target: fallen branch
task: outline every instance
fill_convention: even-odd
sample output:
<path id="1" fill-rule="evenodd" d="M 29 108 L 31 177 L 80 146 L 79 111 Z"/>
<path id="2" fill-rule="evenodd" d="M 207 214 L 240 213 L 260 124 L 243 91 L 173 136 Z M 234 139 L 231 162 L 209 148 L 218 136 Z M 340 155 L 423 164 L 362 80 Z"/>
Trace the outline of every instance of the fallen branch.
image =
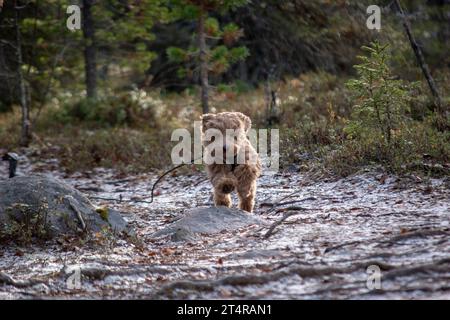
<path id="1" fill-rule="evenodd" d="M 397 235 L 388 239 L 387 240 L 385 236 L 381 237 L 377 237 L 366 239 L 351 241 L 339 244 L 325 249 L 324 253 L 328 253 L 331 251 L 347 246 L 356 245 L 361 243 L 374 242 L 378 242 L 379 244 L 388 243 L 392 244 L 393 243 L 403 240 L 416 237 L 424 237 L 445 234 L 450 235 L 450 231 L 447 229 L 431 229 L 429 230 L 419 230 L 411 232 L 407 232 L 402 234 Z"/>
<path id="2" fill-rule="evenodd" d="M 23 288 L 33 286 L 37 284 L 43 283 L 47 283 L 44 281 L 36 279 L 20 280 L 16 280 L 9 275 L 3 272 L 0 272 L 0 284 L 6 285 L 10 285 L 19 288 Z"/>
<path id="3" fill-rule="evenodd" d="M 265 213 L 269 213 L 274 210 L 275 206 L 282 201 L 288 198 L 289 198 L 295 194 L 301 192 L 301 190 L 297 190 L 287 195 L 276 201 L 272 204 L 270 209 L 265 212 Z"/>
<path id="4" fill-rule="evenodd" d="M 87 227 L 81 212 L 78 210 L 77 205 L 73 202 L 77 201 L 71 196 L 69 195 L 64 197 L 67 201 L 70 207 L 75 213 L 78 220 L 81 226 L 83 231 L 86 232 L 87 228 Z"/>
<path id="5" fill-rule="evenodd" d="M 127 276 L 139 274 L 149 273 L 164 274 L 168 274 L 172 272 L 164 268 L 156 267 L 139 267 L 135 268 L 121 269 L 113 270 L 108 268 L 94 267 L 84 267 L 80 269 L 80 273 L 84 276 L 93 280 L 102 280 L 108 276 Z"/>
<path id="6" fill-rule="evenodd" d="M 178 165 L 166 171 L 153 183 L 150 194 L 150 200 L 148 201 L 144 200 L 130 199 L 123 199 L 121 195 L 119 199 L 113 198 L 109 198 L 92 196 L 89 198 L 93 199 L 109 201 L 124 202 L 146 203 L 149 204 L 153 203 L 154 199 L 154 192 L 157 185 L 165 176 L 174 171 L 186 165 L 187 165 L 187 163 L 183 163 L 183 164 Z M 199 159 L 195 159 L 191 161 L 191 164 L 197 160 Z"/>
<path id="7" fill-rule="evenodd" d="M 151 204 L 153 201 L 153 199 L 150 201 L 135 199 L 123 199 L 121 195 L 120 194 L 119 199 L 115 198 L 102 197 L 94 196 L 89 196 L 90 199 L 100 200 L 109 201 L 123 202 L 138 203 L 146 203 Z"/>
<path id="8" fill-rule="evenodd" d="M 300 214 L 302 212 L 288 212 L 284 214 L 282 218 L 275 222 L 270 226 L 268 230 L 264 236 L 264 239 L 268 239 L 273 233 L 275 228 L 280 225 L 288 218 L 292 216 Z M 286 210 L 291 210 L 300 211 L 311 210 L 309 209 L 308 209 L 300 207 L 292 207 L 290 208 L 286 208 Z"/>
<path id="9" fill-rule="evenodd" d="M 450 264 L 450 258 L 447 257 L 430 263 L 414 266 L 409 266 L 402 268 L 397 268 L 388 272 L 382 276 L 384 280 L 390 279 L 394 279 L 398 277 L 403 277 L 413 275 L 420 273 L 425 273 L 435 272 L 440 273 L 440 272 L 444 273 L 448 272 L 449 268 L 448 264 Z"/>
<path id="10" fill-rule="evenodd" d="M 274 272 L 257 275 L 250 274 L 246 275 L 235 275 L 229 276 L 216 280 L 185 280 L 173 282 L 162 287 L 160 291 L 156 295 L 157 297 L 168 293 L 172 293 L 175 290 L 211 291 L 215 290 L 218 286 L 238 286 L 263 285 L 270 282 L 277 281 L 285 277 L 297 275 L 303 278 L 314 277 L 320 277 L 335 274 L 349 274 L 358 270 L 365 271 L 368 265 L 378 265 L 383 270 L 390 270 L 395 268 L 394 266 L 385 264 L 378 261 L 366 261 L 368 262 L 354 264 L 347 267 L 325 267 L 313 268 L 315 267 L 295 266 Z"/>
<path id="11" fill-rule="evenodd" d="M 324 251 L 324 253 L 328 253 L 334 250 L 339 249 L 343 247 L 352 245 L 357 244 L 364 242 L 373 241 L 379 239 L 377 238 L 369 238 L 371 239 L 358 240 L 346 242 L 330 247 L 327 247 Z"/>
<path id="12" fill-rule="evenodd" d="M 383 280 L 394 279 L 397 277 L 406 276 L 413 274 L 435 272 L 444 273 L 449 269 L 444 265 L 450 263 L 450 258 L 446 258 L 427 264 L 412 266 L 397 266 L 388 264 L 374 260 L 356 263 L 346 267 L 319 267 L 319 268 L 300 266 L 295 266 L 274 272 L 256 275 L 252 274 L 244 275 L 235 275 L 229 276 L 216 280 L 186 280 L 176 281 L 162 287 L 158 292 L 155 297 L 160 297 L 168 294 L 172 294 L 176 290 L 209 291 L 213 291 L 222 286 L 248 286 L 263 285 L 287 277 L 296 275 L 305 278 L 321 277 L 336 274 L 350 274 L 358 271 L 365 272 L 368 266 L 373 265 L 378 265 L 383 272 Z M 358 284 L 363 285 L 367 282 L 362 281 Z M 391 290 L 386 290 L 386 292 L 394 292 Z"/>
<path id="13" fill-rule="evenodd" d="M 195 187 L 203 183 L 204 182 L 208 181 L 210 179 L 206 178 L 205 179 L 201 179 L 193 185 Z"/>
<path id="14" fill-rule="evenodd" d="M 447 229 L 433 229 L 425 230 L 420 230 L 408 232 L 407 232 L 397 235 L 389 239 L 387 239 L 380 242 L 383 243 L 387 243 L 391 244 L 399 241 L 417 237 L 424 237 L 438 235 L 450 235 L 450 231 Z"/>
<path id="15" fill-rule="evenodd" d="M 281 208 L 276 211 L 276 213 L 279 213 L 289 211 L 298 211 L 315 210 L 311 208 L 305 208 L 297 206 L 289 206 L 291 207 Z"/>
<path id="16" fill-rule="evenodd" d="M 264 202 L 260 204 L 260 207 L 268 206 L 269 207 L 281 206 L 291 204 L 303 202 L 308 201 L 312 201 L 317 200 L 317 198 L 312 196 L 298 200 L 295 200 L 283 202 L 276 202 L 274 203 Z"/>

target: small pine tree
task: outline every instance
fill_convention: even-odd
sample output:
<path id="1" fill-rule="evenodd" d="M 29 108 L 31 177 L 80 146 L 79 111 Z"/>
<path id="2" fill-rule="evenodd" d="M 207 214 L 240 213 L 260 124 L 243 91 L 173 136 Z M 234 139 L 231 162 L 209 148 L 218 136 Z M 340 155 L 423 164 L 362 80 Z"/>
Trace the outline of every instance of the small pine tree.
<path id="1" fill-rule="evenodd" d="M 346 128 L 346 132 L 351 136 L 355 136 L 364 139 L 379 134 L 387 147 L 391 146 L 394 139 L 393 133 L 408 119 L 409 103 L 410 98 L 409 93 L 411 87 L 415 85 L 407 84 L 393 76 L 388 64 L 388 45 L 382 45 L 378 42 L 373 42 L 368 46 L 361 47 L 369 54 L 366 56 L 358 56 L 362 63 L 355 66 L 358 75 L 358 79 L 353 79 L 347 82 L 347 87 L 354 93 L 354 97 L 357 103 L 353 107 L 352 120 L 350 120 Z"/>
<path id="2" fill-rule="evenodd" d="M 203 114 L 209 112 L 209 73 L 220 74 L 226 72 L 232 64 L 244 59 L 249 55 L 248 49 L 244 46 L 234 47 L 233 46 L 239 38 L 243 36 L 243 31 L 234 22 L 221 27 L 217 19 L 210 16 L 213 13 L 223 13 L 246 4 L 249 0 L 179 0 L 174 2 L 176 5 L 175 15 L 180 19 L 191 20 L 197 20 L 197 29 L 196 36 L 198 41 L 198 45 L 185 49 L 170 46 L 167 50 L 167 54 L 170 60 L 184 65 L 178 69 L 178 76 L 182 78 L 187 77 L 192 77 L 194 73 L 198 72 L 200 76 L 201 86 L 201 101 Z"/>

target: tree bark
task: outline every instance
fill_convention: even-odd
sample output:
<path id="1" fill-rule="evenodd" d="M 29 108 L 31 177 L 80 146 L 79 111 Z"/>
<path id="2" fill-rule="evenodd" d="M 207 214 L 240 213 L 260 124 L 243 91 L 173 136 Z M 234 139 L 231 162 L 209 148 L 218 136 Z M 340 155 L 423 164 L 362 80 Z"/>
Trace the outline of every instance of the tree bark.
<path id="1" fill-rule="evenodd" d="M 96 58 L 96 47 L 95 34 L 94 21 L 92 15 L 92 7 L 95 0 L 83 0 L 83 7 L 82 11 L 83 15 L 83 35 L 85 43 L 84 55 L 85 59 L 85 81 L 87 96 L 89 98 L 96 98 L 97 94 L 97 81 Z"/>
<path id="2" fill-rule="evenodd" d="M 439 113 L 442 114 L 444 113 L 440 96 L 436 86 L 434 80 L 426 63 L 422 52 L 413 35 L 408 21 L 405 15 L 399 0 L 395 0 L 395 3 L 402 17 L 402 22 L 406 32 L 408 38 L 416 57 L 422 71 L 425 77 L 431 92 L 434 98 L 434 103 Z"/>
<path id="3" fill-rule="evenodd" d="M 205 13 L 202 9 L 198 21 L 198 37 L 200 53 L 199 52 L 200 66 L 201 93 L 201 99 L 202 111 L 204 114 L 209 112 L 209 94 L 208 71 L 208 62 L 206 41 L 205 30 Z"/>
<path id="4" fill-rule="evenodd" d="M 26 88 L 25 81 L 22 70 L 23 61 L 22 50 L 22 44 L 20 27 L 19 10 L 17 7 L 17 1 L 14 2 L 15 14 L 15 21 L 14 19 L 16 38 L 16 45 L 17 67 L 17 73 L 19 85 L 19 97 L 21 108 L 22 117 L 21 134 L 20 144 L 24 147 L 28 147 L 31 141 L 31 126 L 29 114 L 29 109 Z"/>

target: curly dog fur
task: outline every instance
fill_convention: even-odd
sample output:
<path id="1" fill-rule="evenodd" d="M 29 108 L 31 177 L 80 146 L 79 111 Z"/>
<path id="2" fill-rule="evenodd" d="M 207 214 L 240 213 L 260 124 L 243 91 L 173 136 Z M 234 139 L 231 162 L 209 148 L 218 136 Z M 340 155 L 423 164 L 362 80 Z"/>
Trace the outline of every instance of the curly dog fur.
<path id="1" fill-rule="evenodd" d="M 214 189 L 214 202 L 216 206 L 222 206 L 231 207 L 232 203 L 230 193 L 236 190 L 239 198 L 239 208 L 252 213 L 254 207 L 256 191 L 256 179 L 260 176 L 261 166 L 257 153 L 246 136 L 251 127 L 251 122 L 250 118 L 239 112 L 223 112 L 215 114 L 206 114 L 202 116 L 202 142 L 206 150 L 214 144 L 216 146 L 223 146 L 222 150 L 222 156 L 218 155 L 211 165 L 207 163 L 206 170 Z M 208 129 L 214 129 L 213 132 L 220 132 L 223 141 L 216 141 L 207 134 Z M 215 158 L 215 148 L 210 154 Z M 229 136 L 230 128 L 234 136 Z"/>

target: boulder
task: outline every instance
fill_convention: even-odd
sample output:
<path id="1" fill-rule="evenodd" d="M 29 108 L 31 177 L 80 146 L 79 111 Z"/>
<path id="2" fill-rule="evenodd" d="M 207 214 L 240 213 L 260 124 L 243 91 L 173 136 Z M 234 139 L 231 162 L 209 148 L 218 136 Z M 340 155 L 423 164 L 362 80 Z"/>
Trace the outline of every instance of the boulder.
<path id="1" fill-rule="evenodd" d="M 38 237 L 40 232 L 50 238 L 54 236 L 69 234 L 76 234 L 99 231 L 108 229 L 116 233 L 129 232 L 128 225 L 119 212 L 109 208 L 98 210 L 91 203 L 82 193 L 60 180 L 45 175 L 34 175 L 30 176 L 18 176 L 10 179 L 0 180 L 0 232 L 9 232 L 13 229 L 17 231 L 18 227 L 24 228 Z"/>
<path id="2" fill-rule="evenodd" d="M 249 225 L 256 224 L 262 225 L 266 223 L 265 221 L 247 212 L 237 209 L 220 206 L 221 207 L 205 207 L 188 210 L 184 217 L 164 228 L 150 235 L 155 238 L 170 235 L 172 241 L 191 241 L 197 239 L 198 234 L 213 234 L 221 232 L 225 230 L 230 231 L 238 229 Z"/>

